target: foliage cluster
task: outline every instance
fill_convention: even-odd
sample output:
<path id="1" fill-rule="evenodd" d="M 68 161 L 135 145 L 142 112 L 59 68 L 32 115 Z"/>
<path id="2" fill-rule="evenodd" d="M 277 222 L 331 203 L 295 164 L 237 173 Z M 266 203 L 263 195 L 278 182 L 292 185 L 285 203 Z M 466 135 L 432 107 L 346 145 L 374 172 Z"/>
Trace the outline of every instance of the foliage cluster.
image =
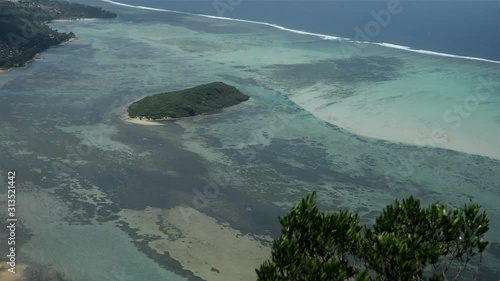
<path id="1" fill-rule="evenodd" d="M 131 104 L 128 108 L 129 117 L 134 118 L 138 117 L 155 120 L 159 119 L 178 118 L 198 115 L 213 112 L 231 106 L 238 104 L 249 99 L 249 97 L 243 94 L 234 87 L 221 82 L 215 82 L 206 84 L 183 90 L 152 95 L 144 98 Z"/>
<path id="2" fill-rule="evenodd" d="M 316 206 L 313 193 L 307 196 L 284 217 L 280 219 L 283 234 L 273 244 L 271 259 L 260 266 L 257 270 L 258 281 L 327 281 L 360 280 L 403 281 L 432 280 L 476 280 L 481 256 L 488 243 L 483 238 L 489 227 L 489 220 L 484 211 L 480 213 L 480 207 L 474 203 L 466 204 L 462 209 L 451 209 L 438 202 L 426 208 L 422 207 L 420 201 L 412 197 L 387 206 L 377 218 L 373 226 L 361 226 L 359 215 L 344 210 L 336 213 L 321 212 Z"/>

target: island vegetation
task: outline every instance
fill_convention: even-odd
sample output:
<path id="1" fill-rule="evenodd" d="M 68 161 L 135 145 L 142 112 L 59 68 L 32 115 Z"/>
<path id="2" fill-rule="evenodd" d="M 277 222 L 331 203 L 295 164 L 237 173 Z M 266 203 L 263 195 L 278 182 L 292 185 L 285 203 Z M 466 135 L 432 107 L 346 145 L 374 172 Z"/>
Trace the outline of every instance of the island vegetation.
<path id="1" fill-rule="evenodd" d="M 249 99 L 247 95 L 243 94 L 234 87 L 221 82 L 212 82 L 214 83 L 204 84 L 188 89 L 151 95 L 133 103 L 128 108 L 128 115 L 132 118 L 145 118 L 149 120 L 157 120 L 186 117 L 199 115 L 214 112 L 221 109 L 238 104 Z"/>
<path id="2" fill-rule="evenodd" d="M 4 70 L 9 68 L 23 66 L 32 61 L 36 54 L 41 52 L 52 46 L 58 45 L 75 37 L 74 33 L 59 32 L 48 26 L 49 21 L 67 19 L 69 20 L 87 18 L 113 18 L 117 15 L 96 7 L 91 7 L 86 5 L 61 1 L 39 0 L 28 0 L 14 1 L 0 0 L 0 69 Z"/>
<path id="3" fill-rule="evenodd" d="M 376 219 L 375 224 L 371 226 L 361 226 L 358 214 L 344 210 L 334 213 L 318 211 L 313 194 L 308 195 L 284 217 L 280 219 L 282 234 L 273 244 L 271 259 L 267 261 L 257 269 L 258 281 L 340 281 L 351 280 L 408 281 L 481 280 L 479 268 L 482 254 L 489 243 L 483 239 L 489 228 L 489 219 L 476 203 L 471 202 L 458 209 L 448 207 L 437 202 L 427 207 L 423 207 L 418 199 L 411 197 L 387 206 Z"/>

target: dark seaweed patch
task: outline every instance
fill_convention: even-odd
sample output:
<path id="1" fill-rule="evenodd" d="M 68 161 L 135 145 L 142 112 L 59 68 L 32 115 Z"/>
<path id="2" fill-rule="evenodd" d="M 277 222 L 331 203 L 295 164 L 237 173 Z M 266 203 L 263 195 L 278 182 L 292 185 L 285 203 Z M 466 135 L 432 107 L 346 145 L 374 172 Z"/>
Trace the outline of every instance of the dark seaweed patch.
<path id="1" fill-rule="evenodd" d="M 331 60 L 325 60 L 313 63 L 301 64 L 279 65 L 273 65 L 267 68 L 271 68 L 275 79 L 280 80 L 285 80 L 293 85 L 307 86 L 318 82 L 329 83 L 348 83 L 381 82 L 395 79 L 398 75 L 398 70 L 403 66 L 403 61 L 398 58 L 378 56 L 363 57 L 359 56 L 345 59 Z"/>

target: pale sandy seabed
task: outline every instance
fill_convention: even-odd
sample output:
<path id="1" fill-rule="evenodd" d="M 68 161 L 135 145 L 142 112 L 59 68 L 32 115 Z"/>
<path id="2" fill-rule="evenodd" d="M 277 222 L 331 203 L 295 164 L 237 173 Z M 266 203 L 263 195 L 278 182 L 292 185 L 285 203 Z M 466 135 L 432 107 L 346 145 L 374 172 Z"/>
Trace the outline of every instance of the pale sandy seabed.
<path id="1" fill-rule="evenodd" d="M 393 93 L 388 89 L 386 93 L 381 92 L 381 101 L 361 96 L 346 99 L 333 106 L 324 107 L 329 101 L 323 97 L 329 88 L 319 85 L 315 87 L 298 90 L 292 95 L 291 100 L 302 106 L 319 118 L 329 123 L 340 127 L 358 135 L 378 139 L 414 145 L 425 145 L 429 147 L 437 147 L 462 152 L 485 156 L 500 160 L 500 142 L 491 141 L 492 138 L 499 140 L 494 131 L 486 138 L 482 135 L 471 133 L 463 133 L 463 130 L 453 128 L 452 124 L 442 124 L 442 116 L 425 116 L 411 115 L 406 112 L 401 112 L 396 119 L 393 115 L 398 109 L 394 108 L 390 112 L 383 108 L 391 107 L 390 103 Z M 480 114 L 474 112 L 470 114 Z"/>
<path id="2" fill-rule="evenodd" d="M 6 73 L 12 70 L 13 69 L 20 69 L 28 67 L 28 65 L 40 58 L 40 53 L 36 53 L 34 57 L 28 61 L 23 65 L 19 67 L 15 67 L 7 69 L 0 69 L 0 73 Z M 59 44 L 58 46 L 63 46 L 70 43 L 75 41 L 79 39 L 77 38 L 71 38 Z M 55 46 L 51 46 L 50 48 L 56 47 L 57 45 Z M 73 20 L 67 20 L 70 21 L 75 21 Z M 61 21 L 64 22 L 64 20 Z"/>
<path id="3" fill-rule="evenodd" d="M 190 207 L 177 207 L 165 210 L 147 207 L 144 211 L 129 210 L 125 209 L 119 212 L 122 221 L 128 223 L 129 227 L 137 230 L 137 234 L 143 237 L 155 237 L 147 243 L 153 250 L 160 254 L 168 253 L 171 257 L 180 262 L 183 268 L 208 281 L 248 281 L 256 279 L 256 273 L 247 268 L 256 268 L 270 256 L 270 249 L 252 236 L 240 232 L 227 225 L 222 225 L 212 218 Z M 269 243 L 273 240 L 267 235 L 258 238 Z"/>

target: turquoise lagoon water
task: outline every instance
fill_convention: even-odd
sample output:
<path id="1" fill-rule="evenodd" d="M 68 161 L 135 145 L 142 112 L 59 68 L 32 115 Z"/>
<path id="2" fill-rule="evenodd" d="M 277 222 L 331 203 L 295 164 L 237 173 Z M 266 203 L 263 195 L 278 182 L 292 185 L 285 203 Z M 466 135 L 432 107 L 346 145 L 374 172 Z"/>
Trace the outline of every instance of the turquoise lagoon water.
<path id="1" fill-rule="evenodd" d="M 147 239 L 123 223 L 116 214 L 122 209 L 143 210 L 147 207 L 166 209 L 181 205 L 193 207 L 244 234 L 277 236 L 280 232 L 277 218 L 308 192 L 317 189 L 319 203 L 324 210 L 347 209 L 361 213 L 364 222 L 370 223 L 385 204 L 414 194 L 427 204 L 438 200 L 458 207 L 472 199 L 485 207 L 491 219 L 491 229 L 487 238 L 493 243 L 485 255 L 485 274 L 489 279 L 499 275 L 495 266 L 500 260 L 499 163 L 499 64 L 419 54 L 384 47 L 322 40 L 316 37 L 291 33 L 266 26 L 154 11 L 146 11 L 99 3 L 120 15 L 116 20 L 52 23 L 55 29 L 76 32 L 78 41 L 49 50 L 27 68 L 13 70 L 0 76 L 0 120 L 2 175 L 9 169 L 18 169 L 19 218 L 29 236 L 22 244 L 19 259 L 27 264 L 46 266 L 65 275 L 68 280 L 200 280 L 196 272 L 189 271 L 171 256 L 158 254 L 148 247 Z M 250 101 L 217 114 L 154 126 L 131 125 L 122 121 L 125 105 L 148 94 L 183 88 L 210 81 L 223 81 L 235 86 L 252 97 Z M 217 183 L 223 176 L 226 185 L 203 206 L 195 203 L 196 190 L 202 190 L 207 183 Z M 346 46 L 360 49 L 356 56 L 345 55 Z M 484 79 L 489 91 L 474 92 Z M 455 105 L 464 107 L 464 114 L 454 111 Z"/>

